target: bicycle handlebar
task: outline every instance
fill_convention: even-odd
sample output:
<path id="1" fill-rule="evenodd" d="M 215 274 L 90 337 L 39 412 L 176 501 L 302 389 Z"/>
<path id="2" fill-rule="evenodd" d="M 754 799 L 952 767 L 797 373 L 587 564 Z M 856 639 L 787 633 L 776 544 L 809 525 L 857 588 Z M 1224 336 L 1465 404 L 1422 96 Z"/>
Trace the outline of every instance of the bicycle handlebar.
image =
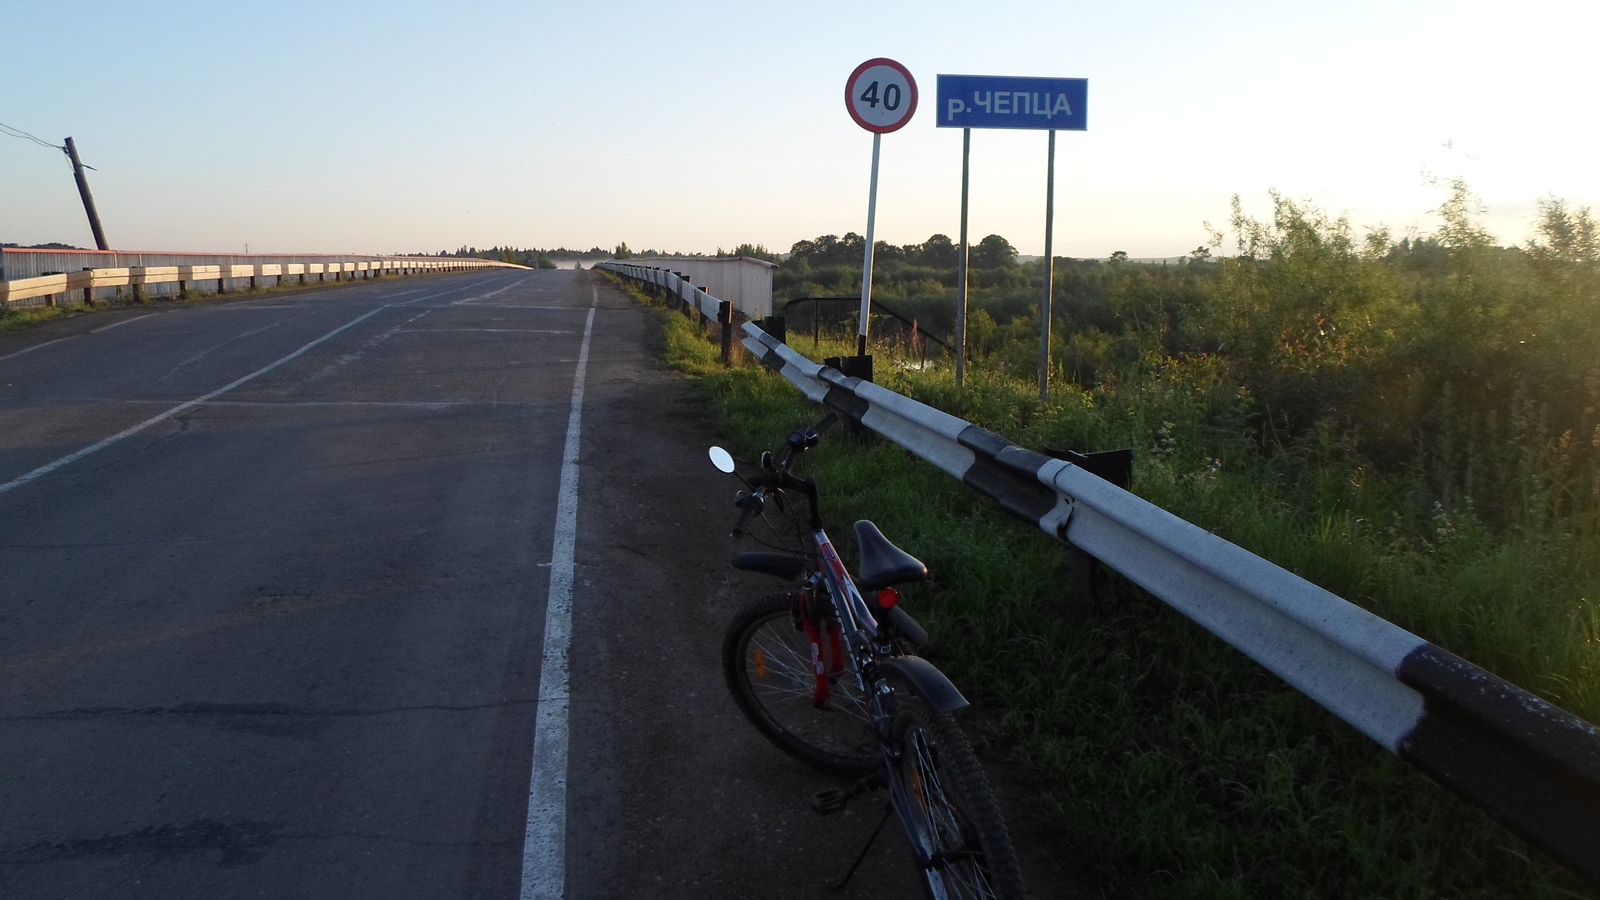
<path id="1" fill-rule="evenodd" d="M 803 430 L 791 433 L 786 442 L 786 452 L 776 471 L 759 473 L 745 480 L 753 488 L 750 494 L 741 496 L 735 503 L 742 511 L 730 535 L 736 538 L 742 536 L 750 518 L 763 510 L 767 492 L 771 488 L 791 488 L 803 491 L 809 502 L 813 527 L 821 528 L 816 497 L 816 486 L 814 481 L 789 474 L 789 468 L 797 457 L 816 445 L 823 435 L 838 423 L 838 413 L 829 412 L 815 424 Z"/>

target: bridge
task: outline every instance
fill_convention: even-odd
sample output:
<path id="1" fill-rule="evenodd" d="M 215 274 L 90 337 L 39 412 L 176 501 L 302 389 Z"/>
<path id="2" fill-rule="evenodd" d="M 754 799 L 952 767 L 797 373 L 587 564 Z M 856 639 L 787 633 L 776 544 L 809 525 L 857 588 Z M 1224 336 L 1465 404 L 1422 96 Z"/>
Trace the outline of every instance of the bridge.
<path id="1" fill-rule="evenodd" d="M 0 697 L 0 766 L 15 775 L 0 792 L 0 817 L 12 832 L 0 854 L 0 884 L 20 897 L 91 892 L 157 897 L 268 893 L 312 897 L 541 897 L 817 895 L 871 835 L 876 815 L 819 820 L 804 800 L 831 783 L 774 754 L 724 699 L 717 646 L 729 611 L 767 586 L 733 578 L 726 569 L 727 483 L 703 458 L 711 435 L 686 385 L 660 369 L 658 328 L 617 281 L 662 295 L 681 313 L 720 323 L 724 360 L 734 354 L 734 321 L 772 312 L 758 272 L 672 271 L 667 260 L 604 264 L 613 275 L 432 259 L 377 259 L 202 262 L 93 268 L 6 281 L 11 303 L 133 287 L 253 277 L 259 289 L 200 303 L 132 303 L 0 335 Z M 1029 523 L 1124 574 L 1383 746 L 1593 881 L 1600 731 L 1576 717 L 1098 478 L 1087 463 L 1047 458 L 956 418 L 808 360 L 748 320 L 742 346 L 815 400 L 884 435 Z M 876 896 L 911 896 L 910 854 L 888 840 L 873 848 L 851 890 Z M 1055 860 L 1022 820 L 1018 849 L 1041 897 L 1071 889 Z"/>

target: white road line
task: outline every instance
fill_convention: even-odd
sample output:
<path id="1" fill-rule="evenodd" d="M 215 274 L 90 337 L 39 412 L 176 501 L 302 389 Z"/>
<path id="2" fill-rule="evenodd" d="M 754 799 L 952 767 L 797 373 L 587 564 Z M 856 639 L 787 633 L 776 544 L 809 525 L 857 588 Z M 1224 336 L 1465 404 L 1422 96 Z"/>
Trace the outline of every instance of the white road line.
<path id="1" fill-rule="evenodd" d="M 456 301 L 451 305 L 463 305 L 471 302 L 475 300 L 488 299 L 494 297 L 510 288 L 524 283 L 527 279 L 523 279 L 507 284 L 498 289 L 477 297 L 470 298 L 466 298 Z"/>
<path id="2" fill-rule="evenodd" d="M 586 308 L 579 307 L 554 305 L 540 305 L 517 303 L 479 303 L 475 302 L 471 304 L 476 308 L 497 309 L 580 311 Z"/>
<path id="3" fill-rule="evenodd" d="M 70 339 L 71 336 L 67 337 L 50 340 L 0 357 L 0 361 L 8 359 L 25 354 L 44 347 Z"/>
<path id="4" fill-rule="evenodd" d="M 581 410 L 595 309 L 590 307 L 576 368 L 561 474 L 549 577 L 549 590 L 525 838 L 520 900 L 560 900 L 564 895 L 568 756 L 569 672 L 568 657 L 571 641 L 571 622 L 578 488 Z"/>
<path id="5" fill-rule="evenodd" d="M 388 308 L 391 304 L 370 311 L 314 340 L 285 356 L 216 390 L 181 404 L 103 440 L 56 460 L 0 485 L 0 494 L 21 486 L 174 416 L 224 394 L 298 357 L 325 341 Z"/>
<path id="6" fill-rule="evenodd" d="M 530 329 L 453 327 L 444 327 L 440 328 L 418 328 L 402 329 L 407 333 L 431 333 L 464 332 L 521 333 L 552 334 L 571 334 L 572 330 Z"/>
<path id="7" fill-rule="evenodd" d="M 151 313 L 120 321 L 91 330 L 89 333 L 98 333 L 118 327 L 156 315 L 156 313 Z"/>

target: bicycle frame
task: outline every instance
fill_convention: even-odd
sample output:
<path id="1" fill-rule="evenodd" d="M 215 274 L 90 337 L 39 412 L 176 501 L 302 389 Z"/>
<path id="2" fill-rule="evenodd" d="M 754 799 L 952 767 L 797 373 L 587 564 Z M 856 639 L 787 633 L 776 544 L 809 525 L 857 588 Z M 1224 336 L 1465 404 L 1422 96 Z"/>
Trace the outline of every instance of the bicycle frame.
<path id="1" fill-rule="evenodd" d="M 891 730 L 895 712 L 892 689 L 878 669 L 877 660 L 893 655 L 894 649 L 853 581 L 825 530 L 818 527 L 811 536 L 817 548 L 818 572 L 808 581 L 814 597 L 820 585 L 829 597 L 850 651 L 847 655 L 851 672 L 859 681 L 863 695 L 867 696 L 874 729 L 879 739 L 880 759 L 879 779 L 888 790 L 892 807 L 907 832 L 917 864 L 931 874 L 937 874 L 938 860 L 925 846 L 901 779 L 893 777 L 893 768 L 900 764 L 900 754 L 894 743 Z"/>

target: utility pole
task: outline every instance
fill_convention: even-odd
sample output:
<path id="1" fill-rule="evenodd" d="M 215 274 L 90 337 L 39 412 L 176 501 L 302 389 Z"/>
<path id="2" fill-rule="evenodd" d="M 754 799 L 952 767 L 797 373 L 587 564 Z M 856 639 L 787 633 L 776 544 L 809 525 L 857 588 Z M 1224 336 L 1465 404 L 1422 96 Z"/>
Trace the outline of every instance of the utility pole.
<path id="1" fill-rule="evenodd" d="M 109 250 L 84 171 L 72 138 L 66 137 L 64 151 L 70 159 L 73 167 L 76 182 L 98 249 Z"/>

